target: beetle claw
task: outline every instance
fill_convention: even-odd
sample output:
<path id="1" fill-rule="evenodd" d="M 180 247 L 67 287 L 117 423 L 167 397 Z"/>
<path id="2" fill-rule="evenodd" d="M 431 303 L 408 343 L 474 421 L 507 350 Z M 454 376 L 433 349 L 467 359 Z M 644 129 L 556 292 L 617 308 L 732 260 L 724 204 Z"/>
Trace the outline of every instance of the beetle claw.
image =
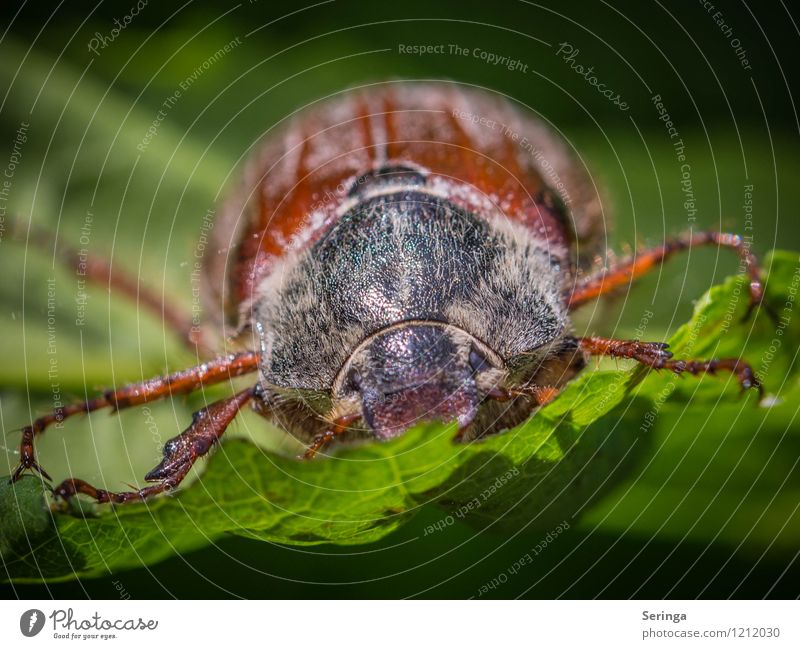
<path id="1" fill-rule="evenodd" d="M 46 480 L 52 482 L 51 476 L 32 458 L 26 458 L 20 461 L 20 462 L 14 471 L 8 483 L 12 484 L 18 481 L 26 470 L 30 470 L 35 473 L 37 473 Z"/>

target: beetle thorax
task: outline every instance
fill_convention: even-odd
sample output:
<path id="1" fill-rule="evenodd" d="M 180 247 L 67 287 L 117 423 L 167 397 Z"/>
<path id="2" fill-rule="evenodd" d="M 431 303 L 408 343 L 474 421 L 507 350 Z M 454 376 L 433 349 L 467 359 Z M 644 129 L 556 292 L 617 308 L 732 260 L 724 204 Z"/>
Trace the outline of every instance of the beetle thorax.
<path id="1" fill-rule="evenodd" d="M 361 402 L 377 426 L 428 408 L 435 415 L 456 419 L 473 405 L 474 368 L 469 365 L 469 353 L 477 348 L 502 368 L 563 335 L 567 320 L 560 297 L 565 252 L 533 238 L 522 227 L 506 222 L 500 214 L 482 218 L 415 184 L 387 191 L 385 186 L 355 202 L 317 240 L 303 250 L 292 254 L 261 283 L 253 307 L 253 322 L 262 350 L 261 380 L 266 391 L 286 400 L 295 395 L 315 395 L 311 407 L 324 417 L 344 407 L 342 388 L 348 367 L 372 382 Z M 420 396 L 399 415 L 401 408 L 375 402 L 391 393 Z"/>

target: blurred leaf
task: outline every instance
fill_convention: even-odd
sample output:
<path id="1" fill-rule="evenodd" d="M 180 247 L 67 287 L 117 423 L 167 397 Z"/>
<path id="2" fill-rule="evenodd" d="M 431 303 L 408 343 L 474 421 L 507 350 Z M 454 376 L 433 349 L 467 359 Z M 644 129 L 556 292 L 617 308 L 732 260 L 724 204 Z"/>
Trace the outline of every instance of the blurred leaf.
<path id="1" fill-rule="evenodd" d="M 237 440 L 222 445 L 199 482 L 173 496 L 79 516 L 55 515 L 54 520 L 64 561 L 37 563 L 38 546 L 17 541 L 3 559 L 10 576 L 16 580 L 62 579 L 80 575 L 93 575 L 153 563 L 171 554 L 202 547 L 227 532 L 285 544 L 366 543 L 381 538 L 411 518 L 420 506 L 431 503 L 443 507 L 441 526 L 457 517 L 480 526 L 514 529 L 529 525 L 545 529 L 577 515 L 632 472 L 634 460 L 652 459 L 657 425 L 644 425 L 649 415 L 667 408 L 659 394 L 675 377 L 651 375 L 642 383 L 643 373 L 637 369 L 586 373 L 571 383 L 559 398 L 516 429 L 471 445 L 452 444 L 453 428 L 429 423 L 390 443 L 341 449 L 335 457 L 306 463 L 265 451 L 252 444 Z M 673 339 L 676 350 L 685 350 L 690 338 L 697 349 L 728 348 L 738 340 L 761 350 L 775 325 L 760 311 L 754 325 L 736 316 L 723 328 L 740 281 L 734 277 L 702 298 L 692 319 Z M 777 252 L 769 261 L 772 271 L 767 287 L 767 303 L 779 313 L 797 282 L 797 255 Z M 638 481 L 621 510 L 605 503 L 586 520 L 606 525 L 637 523 L 646 508 L 642 501 L 653 485 Z M 731 402 L 736 388 L 707 376 L 694 385 L 702 387 L 686 412 L 699 420 L 713 401 Z M 766 376 L 766 387 L 774 399 L 796 394 L 798 379 L 796 364 L 781 360 L 781 377 Z M 737 412 L 748 412 L 754 420 L 796 412 L 795 402 L 757 409 L 753 393 L 735 406 Z M 799 487 L 795 478 L 776 506 L 788 508 Z M 800 334 L 798 320 L 791 317 L 784 329 L 788 341 Z M 18 489 L 31 490 L 31 480 L 4 491 L 7 509 Z M 668 497 L 695 498 L 692 488 L 666 490 Z M 701 539 L 726 527 L 696 526 Z M 727 490 L 721 504 L 736 509 Z M 638 532 L 654 533 L 652 521 Z M 37 531 L 40 526 L 40 514 L 33 515 Z M 787 521 L 780 510 L 774 519 Z"/>
<path id="2" fill-rule="evenodd" d="M 159 105 L 140 101 L 113 83 L 108 84 L 84 71 L 9 38 L 3 40 L 0 86 L 9 88 L 0 126 L 9 144 L 16 142 L 21 157 L 5 192 L 0 221 L 0 272 L 9 279 L 0 286 L 0 354 L 6 362 L 0 368 L 2 387 L 49 391 L 54 380 L 47 378 L 51 361 L 57 360 L 57 381 L 64 390 L 80 390 L 106 384 L 117 372 L 127 381 L 160 372 L 169 359 L 185 360 L 175 332 L 141 308 L 79 278 L 73 270 L 53 259 L 53 248 L 28 241 L 28 220 L 39 230 L 57 235 L 59 243 L 105 260 L 189 312 L 193 305 L 192 272 L 204 214 L 213 208 L 234 166 L 216 147 L 205 146 L 169 113 L 159 124 L 142 151 L 140 147 L 159 112 Z M 82 310 L 77 302 L 85 295 Z"/>

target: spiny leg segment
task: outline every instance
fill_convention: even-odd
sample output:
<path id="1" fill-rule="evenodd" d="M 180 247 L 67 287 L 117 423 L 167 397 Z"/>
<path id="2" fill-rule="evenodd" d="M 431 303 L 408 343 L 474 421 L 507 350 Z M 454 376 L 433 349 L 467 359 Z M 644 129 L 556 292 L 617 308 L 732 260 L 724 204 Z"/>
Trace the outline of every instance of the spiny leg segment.
<path id="1" fill-rule="evenodd" d="M 213 403 L 194 414 L 192 423 L 183 433 L 167 442 L 164 448 L 164 457 L 160 464 L 145 476 L 145 481 L 157 483 L 143 488 L 120 492 L 112 492 L 95 487 L 85 481 L 74 478 L 66 479 L 54 489 L 54 496 L 64 499 L 80 494 L 86 495 L 101 503 L 113 502 L 118 504 L 144 499 L 157 494 L 174 489 L 185 477 L 197 459 L 205 455 L 219 439 L 244 405 L 252 399 L 256 391 L 256 387 L 251 387 L 231 397 Z"/>
<path id="2" fill-rule="evenodd" d="M 508 388 L 499 386 L 494 388 L 487 393 L 486 397 L 495 401 L 504 402 L 509 401 L 517 397 L 526 397 L 532 400 L 537 407 L 545 406 L 556 398 L 560 392 L 559 388 L 552 386 L 542 386 L 532 385 L 526 387 Z"/>
<path id="3" fill-rule="evenodd" d="M 703 360 L 679 360 L 673 359 L 666 343 L 646 342 L 631 340 L 620 340 L 595 337 L 577 338 L 581 350 L 589 354 L 631 359 L 657 370 L 668 370 L 678 374 L 687 372 L 693 375 L 706 374 L 714 375 L 718 371 L 728 371 L 735 375 L 743 390 L 755 388 L 763 398 L 763 387 L 749 364 L 743 360 L 734 358 Z"/>
<path id="4" fill-rule="evenodd" d="M 309 460 L 316 456 L 317 453 L 325 448 L 334 441 L 336 437 L 347 431 L 350 426 L 361 418 L 361 414 L 350 414 L 339 417 L 333 421 L 325 432 L 317 435 L 301 457 L 300 459 Z"/>
<path id="5" fill-rule="evenodd" d="M 20 446 L 20 462 L 12 474 L 11 482 L 16 482 L 27 469 L 37 471 L 47 479 L 51 480 L 50 476 L 39 466 L 35 459 L 34 448 L 34 437 L 44 432 L 49 426 L 81 413 L 88 413 L 105 408 L 110 408 L 115 411 L 136 406 L 173 395 L 191 393 L 201 388 L 257 371 L 259 355 L 255 352 L 243 352 L 215 359 L 195 367 L 162 377 L 157 377 L 141 383 L 132 384 L 117 390 L 110 390 L 95 398 L 55 409 L 46 415 L 38 418 L 22 429 L 22 438 Z"/>

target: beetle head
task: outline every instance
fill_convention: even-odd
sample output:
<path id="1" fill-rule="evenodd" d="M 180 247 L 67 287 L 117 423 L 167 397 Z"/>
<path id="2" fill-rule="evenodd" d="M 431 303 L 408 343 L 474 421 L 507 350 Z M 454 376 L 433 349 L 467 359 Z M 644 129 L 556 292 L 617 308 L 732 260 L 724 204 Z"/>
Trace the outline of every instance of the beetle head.
<path id="1" fill-rule="evenodd" d="M 456 420 L 463 429 L 475 418 L 482 396 L 501 374 L 499 357 L 463 330 L 437 323 L 411 322 L 396 325 L 371 336 L 358 347 L 343 368 L 334 386 L 335 401 L 348 404 L 352 409 L 360 408 L 362 419 L 376 437 L 384 439 L 395 437 L 419 421 L 434 419 L 447 422 Z"/>

